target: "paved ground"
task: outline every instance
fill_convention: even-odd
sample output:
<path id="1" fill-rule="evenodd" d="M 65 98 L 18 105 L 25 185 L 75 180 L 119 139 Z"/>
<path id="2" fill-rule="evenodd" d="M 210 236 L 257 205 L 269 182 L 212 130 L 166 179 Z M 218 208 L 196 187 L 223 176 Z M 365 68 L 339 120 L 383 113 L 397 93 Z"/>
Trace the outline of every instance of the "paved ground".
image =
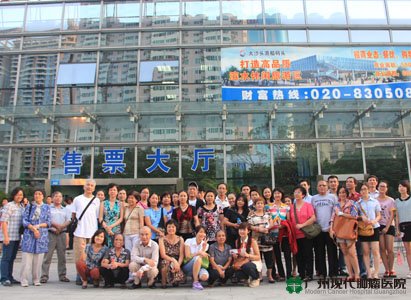
<path id="1" fill-rule="evenodd" d="M 122 290 L 117 288 L 107 290 L 100 288 L 96 289 L 91 286 L 86 290 L 83 290 L 73 282 L 67 283 L 58 282 L 56 272 L 57 267 L 55 261 L 52 262 L 50 275 L 52 279 L 45 285 L 38 287 L 31 286 L 27 288 L 23 288 L 19 286 L 7 287 L 0 286 L 0 300 L 7 299 L 15 300 L 26 299 L 40 300 L 51 299 L 65 300 L 90 299 L 106 300 L 115 299 L 136 299 L 136 297 L 150 297 L 154 300 L 167 297 L 167 300 L 189 300 L 193 299 L 197 300 L 201 299 L 216 300 L 230 299 L 240 300 L 267 299 L 281 298 L 281 300 L 304 298 L 304 300 L 308 300 L 329 299 L 330 297 L 342 299 L 383 299 L 387 300 L 388 295 L 383 293 L 391 293 L 397 299 L 410 299 L 411 289 L 411 279 L 405 284 L 406 289 L 390 289 L 386 290 L 377 288 L 369 289 L 318 289 L 318 283 L 315 281 L 309 283 L 298 296 L 296 293 L 290 294 L 286 291 L 286 282 L 271 284 L 263 282 L 261 286 L 257 288 L 251 288 L 239 286 L 234 286 L 207 288 L 203 291 L 193 291 L 190 286 L 174 288 L 150 290 L 145 288 L 138 290 Z M 75 276 L 75 269 L 72 261 L 69 257 L 68 268 L 68 277 L 74 280 Z M 406 263 L 400 266 L 396 264 L 396 268 L 399 275 L 405 276 L 407 270 Z M 15 273 L 17 279 L 20 268 L 20 260 L 18 259 L 15 265 Z"/>

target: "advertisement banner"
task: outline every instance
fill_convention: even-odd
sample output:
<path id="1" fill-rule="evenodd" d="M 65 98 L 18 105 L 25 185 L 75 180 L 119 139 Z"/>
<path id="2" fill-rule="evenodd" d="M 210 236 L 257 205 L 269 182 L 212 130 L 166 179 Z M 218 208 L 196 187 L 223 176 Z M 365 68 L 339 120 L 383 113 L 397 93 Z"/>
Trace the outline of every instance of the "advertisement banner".
<path id="1" fill-rule="evenodd" d="M 222 91 L 222 101 L 241 101 L 304 100 L 342 100 L 365 99 L 411 99 L 411 47 L 297 47 L 266 46 L 262 47 L 245 47 L 225 48 L 221 49 Z"/>

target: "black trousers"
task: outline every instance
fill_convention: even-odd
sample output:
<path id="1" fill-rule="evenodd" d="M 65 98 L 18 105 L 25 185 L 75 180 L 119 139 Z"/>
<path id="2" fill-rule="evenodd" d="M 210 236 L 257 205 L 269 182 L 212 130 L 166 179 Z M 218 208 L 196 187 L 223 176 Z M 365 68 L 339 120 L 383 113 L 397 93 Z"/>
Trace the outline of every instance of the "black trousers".
<path id="1" fill-rule="evenodd" d="M 223 278 L 221 278 L 217 270 L 216 270 L 211 267 L 210 268 L 208 271 L 209 273 L 208 284 L 212 284 L 217 280 L 219 279 L 221 283 L 226 283 L 227 281 L 227 280 L 231 279 L 234 273 L 234 271 L 231 266 L 229 268 L 225 270 L 225 277 Z"/>
<path id="2" fill-rule="evenodd" d="M 238 280 L 246 280 L 250 278 L 250 276 L 252 280 L 255 280 L 259 278 L 259 274 L 258 272 L 255 264 L 251 262 L 248 262 L 241 267 L 241 269 L 235 272 L 236 276 Z"/>
<path id="3" fill-rule="evenodd" d="M 318 256 L 318 268 L 316 268 L 319 272 L 321 276 L 327 276 L 326 253 L 328 260 L 328 276 L 338 276 L 338 263 L 337 246 L 331 238 L 328 232 L 321 232 L 314 240 L 314 248 L 316 259 Z"/>
<path id="4" fill-rule="evenodd" d="M 276 265 L 277 265 L 278 273 L 280 277 L 285 277 L 284 268 L 282 262 L 280 244 L 279 242 L 276 242 L 273 247 L 273 251 L 275 260 L 275 262 L 273 265 L 272 272 L 273 276 L 277 273 L 276 269 Z"/>
<path id="5" fill-rule="evenodd" d="M 304 238 L 297 239 L 297 243 L 298 251 L 296 256 L 299 275 L 303 280 L 306 277 L 312 277 L 313 275 L 313 240 L 308 239 L 304 237 Z"/>
<path id="6" fill-rule="evenodd" d="M 103 277 L 106 285 L 113 285 L 116 283 L 124 284 L 128 278 L 129 274 L 129 269 L 126 267 L 114 269 L 115 270 L 104 268 L 105 267 L 100 267 L 100 273 Z"/>
<path id="7" fill-rule="evenodd" d="M 274 265 L 273 252 L 274 251 L 264 251 L 266 252 L 260 251 L 260 255 L 262 259 L 264 256 L 264 261 L 267 269 L 272 269 Z"/>
<path id="8" fill-rule="evenodd" d="M 292 260 L 291 251 L 289 243 L 288 237 L 284 237 L 282 240 L 281 245 L 281 251 L 283 252 L 285 261 L 286 269 L 286 274 L 287 278 L 290 278 L 292 275 Z M 279 272 L 280 276 L 281 276 L 280 270 Z"/>

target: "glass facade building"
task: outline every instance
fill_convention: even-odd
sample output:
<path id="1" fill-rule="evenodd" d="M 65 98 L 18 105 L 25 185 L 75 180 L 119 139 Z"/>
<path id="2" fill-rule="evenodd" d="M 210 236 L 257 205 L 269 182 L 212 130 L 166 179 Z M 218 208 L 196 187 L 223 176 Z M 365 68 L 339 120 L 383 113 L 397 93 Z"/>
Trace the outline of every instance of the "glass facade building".
<path id="1" fill-rule="evenodd" d="M 333 47 L 338 46 L 411 46 L 411 0 L 405 0 L 196 0 L 68 1 L 5 1 L 0 3 L 0 190 L 9 191 L 16 186 L 44 186 L 68 182 L 63 180 L 91 178 L 104 179 L 132 184 L 133 180 L 152 179 L 153 183 L 167 185 L 168 179 L 178 179 L 180 183 L 196 180 L 209 188 L 222 181 L 235 188 L 246 182 L 251 185 L 285 187 L 288 191 L 301 177 L 316 181 L 321 175 L 374 174 L 396 185 L 399 180 L 410 177 L 411 108 L 410 100 L 376 99 L 361 99 L 345 101 L 310 100 L 290 101 L 222 102 L 221 49 L 228 47 L 265 46 Z M 102 172 L 106 149 L 125 149 L 125 172 L 113 175 Z M 77 175 L 66 175 L 62 158 L 67 151 L 76 151 L 83 154 L 81 172 Z M 206 173 L 199 167 L 193 171 L 194 149 L 212 148 L 215 154 Z M 157 169 L 150 173 L 146 170 L 153 162 L 146 157 L 157 150 L 170 156 L 164 162 L 170 169 L 167 173 Z M 320 55 L 315 60 L 328 60 Z M 308 66 L 309 60 L 300 63 Z"/>

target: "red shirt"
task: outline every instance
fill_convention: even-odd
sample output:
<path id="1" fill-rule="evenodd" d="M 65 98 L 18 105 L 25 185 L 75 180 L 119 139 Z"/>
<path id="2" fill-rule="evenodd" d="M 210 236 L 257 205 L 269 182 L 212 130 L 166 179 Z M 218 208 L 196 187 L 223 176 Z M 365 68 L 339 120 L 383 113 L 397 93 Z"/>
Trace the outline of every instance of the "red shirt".
<path id="1" fill-rule="evenodd" d="M 305 201 L 300 209 L 301 210 L 296 210 L 299 223 L 297 224 L 302 224 L 304 223 L 314 215 L 314 210 L 312 205 L 306 202 Z M 296 239 L 304 238 L 305 237 L 304 233 L 300 230 L 296 228 L 297 223 L 294 214 L 294 207 L 291 207 L 290 212 L 290 216 L 291 222 L 294 226 L 296 234 Z"/>
<path id="2" fill-rule="evenodd" d="M 350 194 L 349 193 L 348 199 L 353 201 L 356 202 L 361 198 L 361 196 L 358 192 L 354 191 L 354 193 Z"/>

